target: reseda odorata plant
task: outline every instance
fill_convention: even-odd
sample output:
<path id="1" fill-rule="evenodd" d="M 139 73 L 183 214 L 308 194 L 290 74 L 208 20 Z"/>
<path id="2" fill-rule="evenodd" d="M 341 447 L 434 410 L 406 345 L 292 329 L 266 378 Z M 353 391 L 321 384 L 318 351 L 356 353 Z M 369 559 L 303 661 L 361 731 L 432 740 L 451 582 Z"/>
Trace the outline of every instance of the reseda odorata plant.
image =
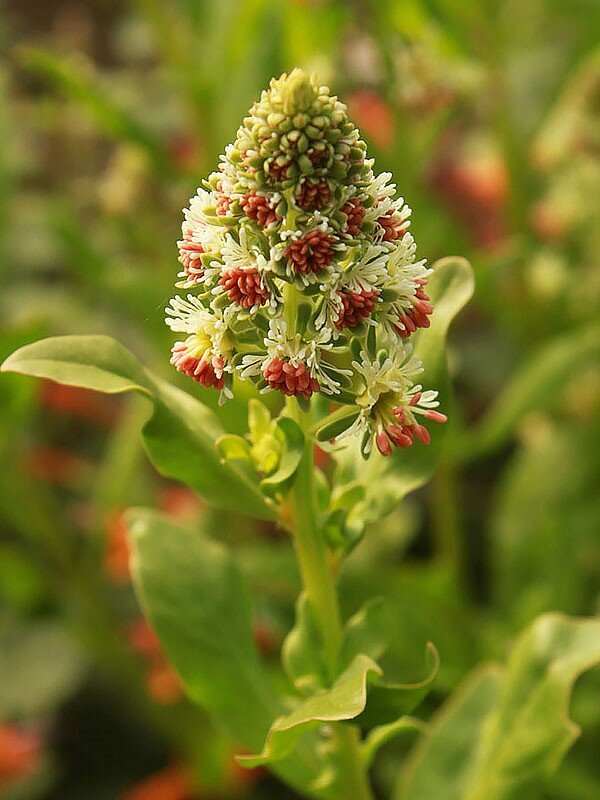
<path id="1" fill-rule="evenodd" d="M 366 157 L 366 146 L 343 105 L 316 77 L 297 69 L 272 81 L 239 127 L 236 139 L 226 149 L 219 166 L 189 202 L 178 247 L 181 269 L 177 286 L 188 293 L 173 297 L 167 309 L 167 325 L 184 337 L 173 346 L 171 364 L 197 382 L 220 392 L 220 403 L 232 397 L 235 378 L 251 382 L 262 392 L 277 391 L 296 398 L 305 409 L 312 395 L 320 393 L 341 406 L 333 432 L 338 436 L 361 436 L 361 452 L 368 457 L 374 443 L 384 457 L 417 441 L 428 444 L 431 438 L 424 421 L 445 422 L 447 417 L 438 410 L 437 392 L 415 382 L 424 367 L 411 351 L 410 336 L 420 328 L 428 327 L 433 308 L 425 288 L 431 271 L 416 255 L 416 244 L 409 230 L 411 210 L 397 194 L 389 173 L 375 174 L 373 161 Z"/>
<path id="2" fill-rule="evenodd" d="M 338 575 L 369 526 L 387 516 L 409 492 L 425 484 L 434 469 L 438 449 L 409 449 L 416 442 L 429 443 L 428 422 L 444 422 L 436 391 L 416 383 L 424 368 L 412 349 L 414 343 L 439 388 L 447 389 L 444 350 L 447 329 L 474 289 L 469 265 L 463 259 L 445 258 L 431 269 L 419 258 L 409 229 L 410 213 L 387 174 L 377 175 L 344 105 L 303 71 L 296 70 L 272 82 L 244 120 L 216 171 L 189 202 L 180 243 L 179 293 L 168 305 L 167 322 L 180 337 L 172 349 L 172 364 L 207 390 L 189 394 L 144 367 L 129 350 L 108 336 L 57 336 L 26 345 L 7 358 L 1 369 L 110 393 L 137 392 L 154 407 L 141 432 L 148 455 L 162 475 L 187 483 L 224 517 L 224 526 L 244 515 L 273 525 L 293 542 L 301 584 L 294 624 L 281 645 L 281 671 L 274 682 L 275 663 L 265 664 L 253 638 L 252 605 L 237 561 L 217 535 L 199 535 L 152 509 L 130 509 L 131 570 L 140 602 L 191 699 L 213 714 L 246 753 L 238 759 L 249 768 L 264 764 L 300 795 L 317 800 L 375 800 L 369 772 L 379 748 L 395 736 L 411 733 L 422 737 L 400 770 L 397 788 L 386 793 L 390 800 L 509 798 L 544 781 L 573 741 L 575 727 L 564 712 L 576 676 L 600 660 L 600 623 L 544 614 L 519 638 L 506 665 L 479 668 L 427 730 L 414 714 L 436 678 L 439 660 L 433 644 L 425 648 L 425 670 L 406 676 L 405 649 L 413 640 L 420 659 L 423 642 L 402 634 L 404 604 L 388 612 L 382 598 L 369 599 L 346 620 L 338 595 Z M 395 589 L 382 575 L 364 575 L 366 588 Z M 331 457 L 317 465 L 315 443 L 333 442 Z M 215 412 L 206 401 L 213 388 L 230 408 Z M 256 573 L 262 570 L 258 536 L 243 552 L 254 551 Z M 373 562 L 356 555 L 366 574 Z"/>

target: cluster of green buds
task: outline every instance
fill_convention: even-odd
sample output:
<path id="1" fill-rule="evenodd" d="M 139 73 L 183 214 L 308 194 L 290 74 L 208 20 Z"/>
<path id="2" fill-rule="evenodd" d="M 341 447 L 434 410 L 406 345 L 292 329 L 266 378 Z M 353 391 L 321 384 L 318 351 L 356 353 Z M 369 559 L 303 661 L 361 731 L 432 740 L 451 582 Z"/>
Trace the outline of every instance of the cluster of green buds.
<path id="1" fill-rule="evenodd" d="M 346 434 L 361 435 L 363 454 L 368 455 L 374 443 L 382 455 L 430 438 L 424 420 L 443 422 L 447 418 L 437 410 L 437 391 L 425 391 L 415 381 L 423 366 L 411 352 L 410 335 L 428 325 L 433 308 L 425 289 L 430 272 L 424 260 L 416 260 L 416 244 L 408 229 L 411 211 L 397 195 L 389 173 L 375 174 L 359 132 L 347 116 L 346 107 L 314 76 L 297 69 L 272 81 L 239 127 L 235 142 L 227 147 L 218 168 L 189 202 L 178 247 L 182 268 L 177 286 L 189 293 L 172 299 L 167 310 L 167 325 L 185 337 L 173 346 L 171 363 L 199 383 L 219 390 L 221 403 L 233 396 L 234 380 L 251 381 L 261 392 L 278 391 L 305 404 L 318 392 L 348 409 Z"/>

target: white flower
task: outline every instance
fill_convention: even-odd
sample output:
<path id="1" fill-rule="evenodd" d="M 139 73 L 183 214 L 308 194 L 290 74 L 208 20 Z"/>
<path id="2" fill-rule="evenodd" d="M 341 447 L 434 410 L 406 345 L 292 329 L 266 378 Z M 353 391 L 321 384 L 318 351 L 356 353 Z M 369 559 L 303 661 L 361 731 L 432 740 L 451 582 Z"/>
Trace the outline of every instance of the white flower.
<path id="1" fill-rule="evenodd" d="M 394 207 L 394 203 L 393 198 L 396 192 L 396 184 L 389 182 L 393 176 L 388 171 L 374 176 L 366 191 L 373 201 L 371 207 L 366 210 L 365 220 L 374 222 L 381 216 Z"/>
<path id="2" fill-rule="evenodd" d="M 178 277 L 184 279 L 176 285 L 182 288 L 189 288 L 198 284 L 210 282 L 213 275 L 211 269 L 204 266 L 198 253 L 205 253 L 217 255 L 220 251 L 224 241 L 225 232 L 222 226 L 213 223 L 214 218 L 206 213 L 206 208 L 214 202 L 212 195 L 203 189 L 198 187 L 196 195 L 190 199 L 189 208 L 184 209 L 184 221 L 182 225 L 183 240 L 179 243 L 180 249 L 180 260 L 184 264 L 184 269 L 178 273 Z M 192 257 L 184 258 L 184 251 L 192 251 Z"/>
<path id="3" fill-rule="evenodd" d="M 360 354 L 360 359 L 351 364 L 361 377 L 363 390 L 358 396 L 356 403 L 360 410 L 358 418 L 341 436 L 371 434 L 364 451 L 368 453 L 372 449 L 372 440 L 381 434 L 386 434 L 390 429 L 400 431 L 400 426 L 408 432 L 412 430 L 420 432 L 422 427 L 418 422 L 415 415 L 422 415 L 436 421 L 445 421 L 445 417 L 434 410 L 439 405 L 437 391 L 423 391 L 422 385 L 414 383 L 414 379 L 423 372 L 423 365 L 419 358 L 412 354 L 412 347 L 404 343 L 387 356 L 373 359 L 363 350 Z M 412 434 L 409 434 L 407 443 L 411 443 Z"/>
<path id="4" fill-rule="evenodd" d="M 264 339 L 265 352 L 261 354 L 248 354 L 243 357 L 239 376 L 243 379 L 253 376 L 261 375 L 273 359 L 282 359 L 296 367 L 300 364 L 304 364 L 308 369 L 312 378 L 317 380 L 322 391 L 327 394 L 339 394 L 340 383 L 333 378 L 322 361 L 322 354 L 333 347 L 329 332 L 325 330 L 321 331 L 309 341 L 304 340 L 299 333 L 289 336 L 286 321 L 279 318 L 270 321 L 269 330 Z M 337 369 L 340 374 L 350 375 L 350 371 Z"/>
<path id="5" fill-rule="evenodd" d="M 222 225 L 212 223 L 214 218 L 206 213 L 206 207 L 214 205 L 213 195 L 202 188 L 198 188 L 196 194 L 189 200 L 189 207 L 184 209 L 184 221 L 182 228 L 185 235 L 186 229 L 191 233 L 193 240 L 201 244 L 206 252 L 219 252 L 222 246 L 225 232 Z"/>
<path id="6" fill-rule="evenodd" d="M 399 276 L 400 277 L 408 276 L 414 281 L 418 279 L 426 279 L 432 272 L 431 268 L 426 268 L 426 259 L 422 259 L 416 263 L 415 258 L 417 246 L 412 235 L 408 232 L 397 242 L 389 249 L 388 271 L 391 277 Z"/>
<path id="7" fill-rule="evenodd" d="M 171 299 L 169 306 L 165 309 L 167 325 L 175 332 L 187 334 L 190 339 L 190 345 L 197 355 L 203 355 L 211 359 L 222 359 L 223 363 L 222 371 L 233 372 L 229 361 L 232 349 L 232 341 L 230 326 L 235 311 L 231 306 L 223 310 L 207 309 L 197 297 L 188 294 L 187 299 L 177 296 Z"/>
<path id="8" fill-rule="evenodd" d="M 263 272 L 269 271 L 272 265 L 257 248 L 250 245 L 246 228 L 242 225 L 239 229 L 239 242 L 230 234 L 226 235 L 221 251 L 221 255 L 225 270 L 239 269 L 243 270 L 254 269 Z"/>
<path id="9" fill-rule="evenodd" d="M 387 263 L 389 258 L 387 248 L 378 244 L 369 244 L 357 261 L 352 260 L 340 274 L 340 288 L 358 292 L 362 290 L 369 291 L 379 288 L 385 283 L 388 273 L 388 267 Z"/>
<path id="10" fill-rule="evenodd" d="M 433 270 L 427 267 L 425 258 L 415 262 L 416 244 L 410 233 L 405 233 L 389 252 L 389 256 L 387 264 L 388 277 L 382 289 L 394 294 L 394 299 L 384 304 L 380 320 L 387 335 L 391 336 L 404 328 L 405 324 L 402 320 L 411 315 L 415 308 L 426 317 L 431 311 L 431 306 L 428 299 L 421 299 L 422 290 Z"/>

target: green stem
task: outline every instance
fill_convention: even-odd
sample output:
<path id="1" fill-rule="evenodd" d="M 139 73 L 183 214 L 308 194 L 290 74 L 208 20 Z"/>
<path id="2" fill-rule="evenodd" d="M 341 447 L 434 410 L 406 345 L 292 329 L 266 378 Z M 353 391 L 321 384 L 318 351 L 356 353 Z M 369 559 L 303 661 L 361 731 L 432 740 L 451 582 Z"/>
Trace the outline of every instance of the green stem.
<path id="1" fill-rule="evenodd" d="M 290 496 L 293 525 L 293 535 L 305 593 L 320 634 L 330 681 L 335 681 L 342 635 L 342 625 L 334 578 L 329 565 L 326 544 L 318 525 L 314 479 L 315 468 L 312 437 L 308 434 L 310 423 L 309 415 L 302 412 L 295 398 L 288 398 L 286 403 L 289 414 L 302 426 L 307 438 L 305 449 Z M 339 759 L 339 800 L 372 800 L 372 795 L 360 755 L 360 738 L 358 728 L 347 723 L 333 723 L 332 728 Z"/>

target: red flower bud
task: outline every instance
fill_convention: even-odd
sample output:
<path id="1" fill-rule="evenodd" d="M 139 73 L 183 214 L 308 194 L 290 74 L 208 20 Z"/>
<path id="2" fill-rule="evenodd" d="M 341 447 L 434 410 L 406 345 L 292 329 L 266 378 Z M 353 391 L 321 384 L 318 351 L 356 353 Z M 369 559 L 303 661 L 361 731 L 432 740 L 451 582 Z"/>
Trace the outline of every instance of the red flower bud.
<path id="1" fill-rule="evenodd" d="M 300 238 L 291 242 L 285 253 L 295 272 L 300 274 L 317 273 L 330 264 L 334 259 L 333 237 L 320 230 L 312 230 Z"/>
<path id="2" fill-rule="evenodd" d="M 261 274 L 255 269 L 251 269 L 245 270 L 240 268 L 236 268 L 228 271 L 221 276 L 218 283 L 225 289 L 230 300 L 243 308 L 250 308 L 263 305 L 269 301 L 269 292 L 264 283 Z"/>
<path id="3" fill-rule="evenodd" d="M 279 358 L 273 358 L 262 373 L 270 388 L 278 390 L 288 396 L 302 396 L 309 400 L 312 394 L 319 391 L 319 385 L 316 379 L 311 376 L 309 370 L 305 364 L 301 362 L 295 367 L 292 363 Z"/>

